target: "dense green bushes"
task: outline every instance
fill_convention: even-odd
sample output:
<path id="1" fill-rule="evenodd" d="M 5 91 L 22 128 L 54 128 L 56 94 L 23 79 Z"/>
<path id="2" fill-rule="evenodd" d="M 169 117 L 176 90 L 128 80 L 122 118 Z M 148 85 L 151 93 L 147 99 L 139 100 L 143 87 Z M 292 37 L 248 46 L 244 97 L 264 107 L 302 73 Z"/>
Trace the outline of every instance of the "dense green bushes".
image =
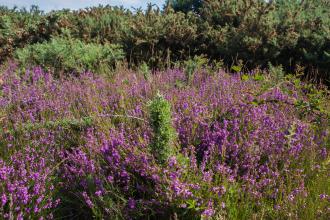
<path id="1" fill-rule="evenodd" d="M 218 60 L 223 59 L 226 65 L 230 66 L 242 59 L 246 68 L 266 67 L 269 61 L 275 65 L 282 65 L 286 71 L 293 72 L 297 66 L 305 67 L 305 73 L 317 79 L 329 80 L 330 48 L 330 7 L 328 2 L 323 0 L 308 1 L 284 0 L 273 1 L 253 0 L 221 0 L 207 1 L 175 0 L 167 2 L 163 10 L 149 6 L 146 11 L 139 10 L 132 12 L 123 8 L 103 6 L 72 12 L 65 10 L 44 14 L 34 8 L 31 12 L 5 9 L 1 8 L 0 27 L 0 47 L 1 61 L 12 56 L 15 48 L 38 42 L 49 41 L 53 36 L 62 37 L 68 30 L 72 37 L 87 43 L 106 44 L 104 43 L 118 44 L 122 46 L 129 64 L 134 65 L 145 62 L 153 68 L 162 68 L 170 66 L 177 60 L 186 60 L 196 55 L 206 54 L 209 58 Z"/>
<path id="2" fill-rule="evenodd" d="M 30 45 L 22 49 L 18 49 L 16 52 L 16 57 L 22 66 L 27 67 L 37 65 L 41 66 L 45 68 L 54 70 L 56 73 L 61 72 L 80 72 L 88 70 L 101 73 L 110 68 L 118 61 L 123 58 L 123 53 L 118 45 L 107 44 L 103 45 L 92 43 L 87 44 L 77 39 L 54 38 L 49 42 L 41 43 Z"/>
<path id="3" fill-rule="evenodd" d="M 207 1 L 201 11 L 202 19 L 206 21 L 208 25 L 211 25 L 211 31 L 207 33 L 207 37 L 210 47 L 209 54 L 216 57 L 219 56 L 224 57 L 228 63 L 233 58 L 245 60 L 250 68 L 259 65 L 264 67 L 269 61 L 275 64 L 282 64 L 287 70 L 292 71 L 298 65 L 307 67 L 306 72 L 314 74 L 318 72 L 322 75 L 323 79 L 329 80 L 329 58 L 327 55 L 330 48 L 330 37 L 329 39 L 330 23 L 329 17 L 330 7 L 328 2 L 320 0 L 314 1 L 279 1 L 266 3 L 265 1 L 254 0 L 246 1 L 225 1 L 217 0 L 215 1 Z"/>
<path id="4" fill-rule="evenodd" d="M 10 10 L 6 8 L 2 7 L 0 10 L 0 63 L 4 62 L 7 57 L 11 57 L 17 47 L 18 48 L 23 47 L 30 44 L 50 39 L 52 31 L 51 25 L 51 21 L 36 7 L 32 7 L 30 11 L 24 10 L 19 11 L 15 9 Z"/>

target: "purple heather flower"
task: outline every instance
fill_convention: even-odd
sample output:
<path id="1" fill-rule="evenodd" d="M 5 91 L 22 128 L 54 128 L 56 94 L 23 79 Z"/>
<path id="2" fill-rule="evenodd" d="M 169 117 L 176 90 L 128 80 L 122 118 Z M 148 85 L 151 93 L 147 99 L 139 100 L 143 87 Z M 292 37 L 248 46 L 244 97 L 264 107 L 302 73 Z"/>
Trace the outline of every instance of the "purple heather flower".
<path id="1" fill-rule="evenodd" d="M 87 205 L 91 208 L 93 207 L 93 203 L 90 198 L 85 191 L 84 193 L 83 191 L 82 195 Z"/>
<path id="2" fill-rule="evenodd" d="M 84 72 L 78 77 L 54 79 L 51 74 L 44 73 L 40 67 L 18 76 L 13 69 L 3 74 L 2 96 L 0 94 L 0 105 L 6 116 L 3 132 L 0 136 L 6 151 L 11 152 L 6 161 L 0 160 L 0 185 L 2 206 L 7 205 L 9 198 L 13 205 L 12 211 L 17 219 L 20 212 L 25 219 L 35 209 L 46 218 L 59 203 L 53 193 L 60 189 L 75 193 L 79 190 L 88 207 L 93 208 L 92 198 L 96 200 L 109 196 L 107 187 L 116 187 L 127 200 L 128 208 L 136 206 L 137 201 L 147 211 L 151 205 L 158 207 L 168 206 L 169 201 L 179 204 L 189 198 L 198 200 L 198 207 L 207 207 L 203 213 L 204 217 L 214 215 L 213 203 L 225 209 L 225 204 L 218 201 L 226 191 L 226 186 L 234 182 L 238 184 L 238 193 L 245 193 L 256 200 L 255 205 L 262 205 L 260 198 L 271 198 L 275 200 L 284 193 L 278 188 L 290 178 L 290 187 L 295 188 L 288 197 L 288 201 L 293 201 L 295 197 L 307 195 L 304 186 L 309 172 L 318 172 L 328 153 L 325 147 L 328 130 L 320 121 L 319 130 L 323 130 L 320 135 L 311 125 L 315 118 L 311 113 L 302 120 L 297 109 L 292 105 L 286 90 L 294 93 L 296 100 L 304 100 L 308 98 L 292 87 L 281 89 L 284 84 L 259 95 L 250 95 L 262 91 L 261 85 L 250 80 L 245 82 L 238 77 L 229 76 L 222 71 L 213 75 L 196 73 L 193 85 L 180 88 L 175 87 L 177 81 L 185 80 L 184 72 L 177 69 L 152 75 L 152 84 L 136 74 L 116 74 L 110 82 L 102 76 Z M 144 123 L 148 116 L 144 110 L 145 104 L 155 92 L 158 88 L 166 97 L 172 105 L 173 125 L 178 135 L 176 141 L 180 151 L 190 162 L 180 164 L 173 156 L 169 161 L 169 167 L 164 167 L 154 164 L 148 149 L 152 135 L 149 123 Z M 68 133 L 65 125 L 59 125 L 55 128 L 27 129 L 18 138 L 10 133 L 10 128 L 19 128 L 28 123 L 42 124 L 74 119 L 78 120 L 83 116 L 92 116 L 96 119 L 97 125 L 83 127 Z M 313 170 L 303 169 L 302 163 L 311 152 L 316 152 L 319 159 L 311 166 Z M 87 194 L 90 184 L 98 190 L 92 195 Z M 113 115 L 126 115 L 144 119 L 113 117 Z M 55 176 L 60 175 L 60 183 L 52 184 Z M 201 191 L 213 192 L 211 198 Z M 138 197 L 142 195 L 143 199 L 131 197 L 133 192 Z M 319 197 L 324 199 L 329 197 L 323 194 Z M 108 132 L 105 128 L 109 126 L 113 127 Z M 104 211 L 108 216 L 112 210 Z"/>
<path id="3" fill-rule="evenodd" d="M 95 195 L 99 197 L 103 196 L 102 195 L 102 191 L 100 190 L 99 190 L 95 192 Z"/>
<path id="4" fill-rule="evenodd" d="M 294 199 L 295 198 L 293 194 L 291 194 L 288 196 L 288 200 L 292 202 Z"/>
<path id="5" fill-rule="evenodd" d="M 226 208 L 226 204 L 223 202 L 221 202 L 221 208 L 224 209 Z"/>
<path id="6" fill-rule="evenodd" d="M 7 202 L 7 196 L 4 194 L 2 194 L 1 198 L 2 206 L 4 206 Z"/>
<path id="7" fill-rule="evenodd" d="M 128 202 L 128 206 L 130 209 L 134 209 L 136 206 L 136 202 L 133 198 L 129 198 Z"/>
<path id="8" fill-rule="evenodd" d="M 320 194 L 320 199 L 324 199 L 328 198 L 328 195 L 326 194 Z"/>
<path id="9" fill-rule="evenodd" d="M 208 217 L 212 217 L 213 216 L 215 212 L 212 208 L 207 208 L 209 209 L 204 210 L 202 214 L 203 216 Z"/>
<path id="10" fill-rule="evenodd" d="M 281 206 L 279 205 L 274 205 L 274 209 L 276 210 L 280 210 Z"/>
<path id="11" fill-rule="evenodd" d="M 187 206 L 187 204 L 181 204 L 180 207 L 182 208 L 186 208 Z"/>

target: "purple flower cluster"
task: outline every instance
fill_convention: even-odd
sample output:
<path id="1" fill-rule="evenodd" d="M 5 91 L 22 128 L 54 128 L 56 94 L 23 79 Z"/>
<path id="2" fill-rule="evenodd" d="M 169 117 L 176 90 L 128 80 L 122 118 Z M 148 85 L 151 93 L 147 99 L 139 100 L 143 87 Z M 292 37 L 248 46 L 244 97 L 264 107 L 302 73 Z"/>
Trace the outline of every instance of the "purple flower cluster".
<path id="1" fill-rule="evenodd" d="M 48 156 L 43 155 L 32 147 L 25 146 L 22 150 L 14 154 L 10 158 L 8 163 L 0 159 L 0 189 L 1 195 L 0 214 L 6 219 L 11 219 L 15 217 L 18 219 L 22 219 L 25 217 L 45 217 L 52 218 L 52 211 L 58 204 L 60 201 L 53 196 L 55 191 L 52 179 L 53 179 L 53 170 L 54 161 Z"/>
<path id="2" fill-rule="evenodd" d="M 76 203 L 81 203 L 96 217 L 119 215 L 120 219 L 144 214 L 165 216 L 170 212 L 175 214 L 192 213 L 207 218 L 218 214 L 229 218 L 234 200 L 254 204 L 253 210 L 262 209 L 264 204 L 270 204 L 274 212 L 280 213 L 285 209 L 289 215 L 289 207 L 297 207 L 309 194 L 310 179 L 329 167 L 329 130 L 326 119 L 318 118 L 317 130 L 314 122 L 316 116 L 301 117 L 294 103 L 307 99 L 303 92 L 291 85 L 284 84 L 264 89 L 261 82 L 241 80 L 239 75 L 231 76 L 223 72 L 208 74 L 202 71 L 195 74 L 190 86 L 185 85 L 185 73 L 177 69 L 156 73 L 147 81 L 139 74 L 128 72 L 114 75 L 112 79 L 87 73 L 77 77 L 55 79 L 37 67 L 19 76 L 12 67 L 3 73 L 0 97 L 1 138 L 0 145 L 0 214 L 5 218 L 43 217 L 50 218 L 58 213 L 54 207 L 66 205 L 58 199 L 70 195 L 75 195 Z M 159 90 L 172 105 L 173 125 L 177 134 L 175 142 L 178 153 L 169 158 L 166 165 L 158 164 L 149 149 L 153 133 L 149 123 L 146 104 Z M 85 117 L 91 118 L 92 123 L 84 127 L 68 126 Z M 328 203 L 329 192 L 319 192 L 320 202 Z"/>

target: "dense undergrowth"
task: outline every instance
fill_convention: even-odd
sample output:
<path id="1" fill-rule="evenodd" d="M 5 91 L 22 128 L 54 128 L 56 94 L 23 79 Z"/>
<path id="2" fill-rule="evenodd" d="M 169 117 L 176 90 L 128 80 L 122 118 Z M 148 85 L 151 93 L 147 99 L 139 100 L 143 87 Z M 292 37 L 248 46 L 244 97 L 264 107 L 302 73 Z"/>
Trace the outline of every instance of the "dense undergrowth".
<path id="1" fill-rule="evenodd" d="M 221 70 L 202 68 L 192 72 L 176 69 L 148 74 L 145 67 L 139 73 L 121 69 L 110 77 L 85 73 L 78 76 L 54 78 L 53 74 L 47 73 L 40 68 L 29 69 L 23 72 L 14 66 L 9 66 L 1 75 L 0 106 L 0 216 L 6 219 L 37 219 L 41 218 L 82 219 L 285 219 L 328 219 L 330 215 L 330 172 L 329 97 L 326 91 L 302 82 L 293 75 L 281 76 L 279 68 L 271 68 L 269 72 L 262 73 L 255 71 L 249 74 L 228 74 Z"/>
<path id="2" fill-rule="evenodd" d="M 324 0 L 305 1 L 219 0 L 210 1 L 190 0 L 169 0 L 162 10 L 150 5 L 145 11 L 106 6 L 93 7 L 77 11 L 63 10 L 44 13 L 34 6 L 30 11 L 0 7 L 0 219 L 238 219 L 330 219 L 330 101 L 328 88 L 319 82 L 329 85 L 330 39 L 329 2 Z"/>
<path id="3" fill-rule="evenodd" d="M 78 48 L 83 44 L 91 46 L 115 44 L 121 46 L 128 64 L 133 67 L 145 62 L 153 69 L 162 69 L 173 67 L 176 61 L 186 60 L 197 55 L 206 55 L 210 60 L 223 61 L 228 68 L 242 61 L 244 71 L 258 67 L 265 68 L 270 61 L 273 65 L 282 65 L 286 72 L 293 72 L 299 67 L 304 67 L 305 76 L 316 81 L 321 81 L 329 84 L 330 46 L 330 6 L 327 0 L 300 1 L 294 0 L 278 0 L 274 1 L 254 0 L 214 0 L 210 1 L 192 0 L 171 0 L 161 9 L 150 5 L 146 11 L 138 10 L 131 11 L 123 8 L 106 6 L 94 7 L 76 11 L 63 10 L 44 13 L 35 7 L 28 10 L 9 9 L 4 7 L 0 8 L 0 62 L 4 62 L 9 58 L 15 58 L 24 65 L 27 55 L 32 57 L 30 65 L 35 64 L 40 65 L 40 60 L 45 59 L 47 48 L 54 46 L 61 48 L 62 43 L 57 40 L 51 40 L 69 36 L 73 42 L 78 42 Z M 17 48 L 28 48 L 23 50 L 25 55 L 22 61 L 20 56 L 15 56 Z M 37 56 L 33 51 L 34 49 L 41 52 Z M 83 55 L 78 49 L 76 54 Z M 75 65 L 74 60 L 69 65 Z"/>

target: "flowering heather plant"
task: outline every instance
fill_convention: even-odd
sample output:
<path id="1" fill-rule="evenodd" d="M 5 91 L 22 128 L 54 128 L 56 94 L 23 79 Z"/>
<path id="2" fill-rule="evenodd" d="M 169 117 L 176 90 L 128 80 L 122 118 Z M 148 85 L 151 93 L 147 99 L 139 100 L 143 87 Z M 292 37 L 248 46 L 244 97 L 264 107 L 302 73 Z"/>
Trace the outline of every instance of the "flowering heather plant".
<path id="1" fill-rule="evenodd" d="M 0 214 L 3 218 L 8 219 L 38 218 L 42 217 L 53 218 L 53 211 L 61 200 L 55 199 L 55 186 L 54 188 L 55 178 L 53 173 L 55 162 L 50 155 L 53 153 L 51 149 L 47 156 L 39 152 L 35 149 L 26 145 L 21 151 L 17 152 L 11 156 L 9 161 L 7 162 L 0 159 L 0 191 L 1 197 Z"/>
<path id="2" fill-rule="evenodd" d="M 257 77 L 259 73 L 255 72 L 243 77 L 239 74 L 230 75 L 222 71 L 208 74 L 202 69 L 195 72 L 187 86 L 185 72 L 179 69 L 155 73 L 146 80 L 142 74 L 123 71 L 109 78 L 87 72 L 76 77 L 54 79 L 52 75 L 36 68 L 21 74 L 12 66 L 1 75 L 0 104 L 0 213 L 3 218 L 54 218 L 66 216 L 66 218 L 135 219 L 153 218 L 174 219 L 248 219 L 252 218 L 283 219 L 326 219 L 330 214 L 330 183 L 329 172 L 330 168 L 329 101 L 326 91 L 322 93 L 299 81 L 292 76 L 275 80 L 270 76 Z M 156 95 L 158 90 L 163 96 Z"/>

